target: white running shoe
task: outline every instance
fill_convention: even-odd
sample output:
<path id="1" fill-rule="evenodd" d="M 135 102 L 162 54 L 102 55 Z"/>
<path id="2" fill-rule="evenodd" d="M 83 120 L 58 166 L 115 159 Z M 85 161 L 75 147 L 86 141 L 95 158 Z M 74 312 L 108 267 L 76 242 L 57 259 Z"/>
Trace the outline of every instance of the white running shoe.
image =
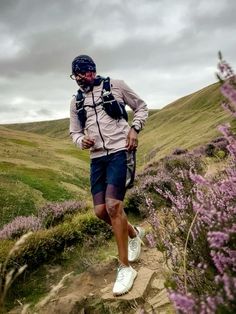
<path id="1" fill-rule="evenodd" d="M 129 262 L 133 262 L 137 260 L 138 260 L 139 257 L 141 252 L 141 244 L 143 244 L 142 238 L 143 238 L 145 234 L 144 229 L 143 229 L 140 227 L 135 227 L 135 228 L 137 232 L 137 236 L 134 238 L 129 238 L 128 245 L 128 260 Z"/>
<path id="2" fill-rule="evenodd" d="M 115 283 L 113 287 L 113 295 L 116 296 L 122 295 L 128 292 L 132 287 L 135 279 L 137 275 L 137 271 L 136 271 L 130 266 L 120 266 L 117 271 L 117 275 Z"/>

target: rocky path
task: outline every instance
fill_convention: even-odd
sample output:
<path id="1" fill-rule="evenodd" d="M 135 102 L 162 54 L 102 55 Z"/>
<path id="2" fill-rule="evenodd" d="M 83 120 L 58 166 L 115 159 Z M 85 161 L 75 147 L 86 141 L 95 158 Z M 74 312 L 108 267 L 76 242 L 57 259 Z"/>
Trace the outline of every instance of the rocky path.
<path id="1" fill-rule="evenodd" d="M 118 297 L 113 297 L 112 292 L 112 288 L 115 278 L 115 271 L 117 262 L 114 260 L 94 265 L 85 272 L 79 275 L 71 276 L 67 281 L 66 285 L 61 288 L 55 295 L 55 293 L 45 302 L 40 302 L 32 313 L 45 314 L 108 314 L 133 314 L 158 313 L 162 314 L 169 313 L 175 313 L 168 299 L 166 290 L 164 287 L 164 274 L 166 270 L 163 268 L 163 264 L 162 254 L 155 249 L 144 247 L 142 251 L 140 260 L 132 265 L 139 272 L 131 291 L 126 295 Z"/>

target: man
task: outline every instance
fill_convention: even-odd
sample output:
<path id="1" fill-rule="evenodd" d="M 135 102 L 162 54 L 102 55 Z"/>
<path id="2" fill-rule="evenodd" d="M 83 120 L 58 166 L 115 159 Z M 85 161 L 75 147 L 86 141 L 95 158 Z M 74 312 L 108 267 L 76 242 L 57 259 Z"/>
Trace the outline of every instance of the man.
<path id="1" fill-rule="evenodd" d="M 128 221 L 123 209 L 123 201 L 125 194 L 126 186 L 127 164 L 127 154 L 137 149 L 138 140 L 138 133 L 144 126 L 148 113 L 147 105 L 122 81 L 96 76 L 96 66 L 92 58 L 86 55 L 80 55 L 73 60 L 72 65 L 72 73 L 71 78 L 75 80 L 79 86 L 77 96 L 72 99 L 70 114 L 70 133 L 74 143 L 81 149 L 90 149 L 91 163 L 91 172 L 90 176 L 91 184 L 91 189 L 94 205 L 94 209 L 96 216 L 112 226 L 113 231 L 117 243 L 120 266 L 118 268 L 117 277 L 113 289 L 113 294 L 116 296 L 127 293 L 132 287 L 134 280 L 138 273 L 131 267 L 129 263 L 138 259 L 141 251 L 141 238 L 143 235 L 143 230 L 139 227 L 133 227 Z M 124 107 L 126 103 L 133 111 L 134 115 L 131 128 L 126 120 L 127 118 Z"/>

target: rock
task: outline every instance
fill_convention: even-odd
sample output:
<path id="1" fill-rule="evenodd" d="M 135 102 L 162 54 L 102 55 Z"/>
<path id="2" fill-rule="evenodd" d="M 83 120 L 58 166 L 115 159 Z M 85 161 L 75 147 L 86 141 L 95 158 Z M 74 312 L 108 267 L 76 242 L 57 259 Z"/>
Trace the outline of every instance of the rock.
<path id="1" fill-rule="evenodd" d="M 138 270 L 138 275 L 134 283 L 132 290 L 127 294 L 118 297 L 114 297 L 112 293 L 113 283 L 106 287 L 108 288 L 103 289 L 104 294 L 101 297 L 102 299 L 107 301 L 108 300 L 120 299 L 125 300 L 136 300 L 144 297 L 151 280 L 153 277 L 155 273 L 154 271 L 147 268 L 141 267 L 139 271 Z"/>
<path id="2" fill-rule="evenodd" d="M 155 289 L 161 290 L 165 288 L 164 284 L 165 282 L 165 280 L 163 279 L 155 278 L 152 282 L 152 288 Z"/>
<path id="3" fill-rule="evenodd" d="M 163 290 L 150 299 L 147 300 L 150 305 L 155 309 L 159 308 L 157 307 L 162 307 L 162 306 L 170 303 L 170 301 L 167 294 L 167 290 L 165 289 L 163 289 Z"/>
<path id="4" fill-rule="evenodd" d="M 132 288 L 129 293 L 119 297 L 114 297 L 112 293 L 115 277 L 115 270 L 117 267 L 117 261 L 110 261 L 91 266 L 86 272 L 74 276 L 70 278 L 69 283 L 62 289 L 49 301 L 40 309 L 36 306 L 33 313 L 38 314 L 103 314 L 107 313 L 112 314 L 144 314 L 151 313 L 166 314 L 175 313 L 169 301 L 164 284 L 165 269 L 163 263 L 159 263 L 163 255 L 155 249 L 146 248 L 142 251 L 140 260 L 134 263 L 134 268 L 139 272 Z M 50 268 L 49 274 L 57 273 L 57 268 Z"/>
<path id="5" fill-rule="evenodd" d="M 46 312 L 52 314 L 66 314 L 64 313 L 71 314 L 77 313 L 79 314 L 83 314 L 83 299 L 74 294 L 69 294 L 56 300 L 52 301 L 42 308 L 37 311 L 38 314 L 46 314 Z"/>

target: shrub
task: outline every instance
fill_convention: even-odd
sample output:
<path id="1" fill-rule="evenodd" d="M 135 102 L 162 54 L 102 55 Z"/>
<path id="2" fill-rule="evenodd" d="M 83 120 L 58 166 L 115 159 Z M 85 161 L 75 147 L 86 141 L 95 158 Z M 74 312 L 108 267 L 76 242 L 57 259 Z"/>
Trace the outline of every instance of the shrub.
<path id="1" fill-rule="evenodd" d="M 170 175 L 176 174 L 178 175 L 180 171 L 187 170 L 188 172 L 191 168 L 195 168 L 201 174 L 204 170 L 203 165 L 198 157 L 191 153 L 186 154 L 174 156 L 168 156 L 163 159 L 163 163 L 164 167 Z"/>
<path id="2" fill-rule="evenodd" d="M 178 155 L 185 154 L 189 151 L 187 149 L 177 148 L 173 151 L 172 155 Z"/>
<path id="3" fill-rule="evenodd" d="M 8 246 L 9 249 L 5 256 L 4 261 L 0 263 L 0 311 L 1 313 L 5 313 L 5 309 L 4 305 L 6 296 L 9 289 L 12 284 L 16 279 L 19 276 L 24 272 L 27 267 L 27 265 L 26 264 L 22 266 L 18 265 L 14 265 L 11 267 L 9 267 L 9 262 L 14 254 L 19 250 L 26 240 L 31 234 L 31 232 L 29 232 L 21 237 L 21 238 L 12 245 Z M 2 244 L 6 244 L 7 242 L 6 242 Z M 10 245 L 9 240 L 8 242 Z"/>
<path id="4" fill-rule="evenodd" d="M 205 146 L 205 152 L 206 156 L 211 157 L 218 157 L 222 159 L 227 156 L 229 152 L 228 153 L 227 147 L 229 143 L 228 142 L 226 138 L 222 137 L 219 137 L 215 139 L 210 143 Z"/>
<path id="5" fill-rule="evenodd" d="M 130 212 L 136 215 L 140 215 L 143 218 L 147 217 L 146 216 L 145 200 L 144 195 L 140 189 L 138 188 L 140 187 L 133 187 L 126 195 L 125 203 L 124 204 L 125 210 L 126 212 Z"/>
<path id="6" fill-rule="evenodd" d="M 66 215 L 70 215 L 75 213 L 79 211 L 80 212 L 84 211 L 86 209 L 86 205 L 84 201 L 79 201 L 69 200 L 71 201 L 58 202 L 54 202 L 48 203 L 44 206 L 39 209 L 38 214 L 39 217 L 42 221 L 44 226 L 47 227 L 53 226 L 61 222 Z"/>
<path id="7" fill-rule="evenodd" d="M 190 181 L 183 174 L 187 172 L 192 168 L 198 169 L 198 171 L 203 172 L 204 170 L 200 159 L 193 154 L 187 153 L 187 154 L 167 156 L 158 162 L 155 162 L 147 167 L 143 172 L 138 175 L 136 186 L 130 190 L 126 197 L 125 207 L 129 211 L 140 214 L 144 218 L 149 216 L 149 211 L 147 208 L 145 200 L 146 197 L 151 197 L 154 208 L 160 208 L 164 206 L 170 206 L 170 200 L 159 193 L 156 193 L 156 188 L 160 189 L 163 193 L 167 190 L 174 194 L 174 195 L 178 193 L 175 182 L 179 180 L 184 184 L 185 191 L 190 191 L 191 187 L 192 187 Z"/>
<path id="8" fill-rule="evenodd" d="M 167 282 L 169 290 L 169 295 L 178 312 L 191 314 L 200 313 L 236 313 L 236 247 L 235 243 L 236 233 L 236 136 L 230 131 L 230 127 L 228 124 L 218 127 L 225 140 L 215 141 L 208 145 L 209 154 L 214 155 L 227 149 L 230 159 L 229 165 L 221 175 L 213 178 L 207 179 L 200 173 L 198 168 L 192 166 L 186 171 L 179 171 L 179 178 L 177 175 L 175 183 L 177 194 L 173 191 L 161 189 L 155 185 L 156 192 L 172 202 L 169 209 L 162 208 L 156 211 L 152 199 L 146 194 L 146 200 L 153 229 L 152 246 L 154 242 L 159 248 L 163 247 L 172 272 Z M 219 65 L 222 83 L 221 91 L 231 103 L 226 100 L 223 106 L 236 117 L 236 78 L 228 64 L 219 55 L 221 59 Z M 164 224 L 161 218 L 167 211 L 171 214 L 170 224 Z M 168 164 L 168 169 L 173 172 L 175 161 Z M 186 179 L 190 182 L 190 190 L 185 188 Z"/>
<path id="9" fill-rule="evenodd" d="M 0 232 L 0 239 L 12 239 L 17 238 L 30 231 L 36 231 L 42 228 L 42 224 L 40 219 L 38 217 L 32 216 L 24 217 L 26 216 L 18 216 L 11 222 L 5 225 L 4 226 Z"/>
<path id="10" fill-rule="evenodd" d="M 0 253 L 0 264 L 2 264 L 5 260 L 8 254 L 11 250 L 14 245 L 15 241 L 11 240 L 7 239 L 9 240 L 1 240 Z"/>
<path id="11" fill-rule="evenodd" d="M 12 256 L 11 261 L 14 264 L 27 264 L 29 269 L 37 266 L 56 257 L 67 246 L 77 243 L 81 245 L 86 242 L 92 243 L 91 242 L 92 237 L 99 237 L 103 239 L 108 239 L 113 234 L 109 226 L 91 214 L 78 214 L 73 217 L 71 221 L 66 221 L 57 226 L 47 229 L 34 232 L 27 240 L 21 248 L 16 254 Z M 5 248 L 3 252 L 1 246 L 0 251 L 0 259 L 4 259 L 4 255 L 7 253 Z"/>

